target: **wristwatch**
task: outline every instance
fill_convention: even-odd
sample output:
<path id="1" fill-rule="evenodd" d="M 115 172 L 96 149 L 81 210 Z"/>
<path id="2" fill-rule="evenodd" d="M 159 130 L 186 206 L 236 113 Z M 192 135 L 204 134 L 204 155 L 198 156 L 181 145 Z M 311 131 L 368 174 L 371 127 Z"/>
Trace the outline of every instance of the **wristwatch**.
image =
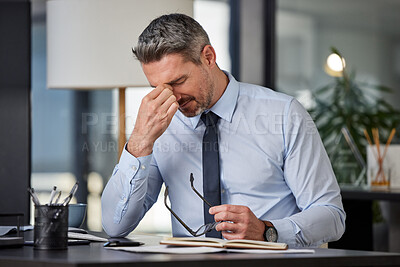
<path id="1" fill-rule="evenodd" d="M 277 242 L 278 238 L 278 233 L 276 229 L 272 223 L 268 221 L 263 221 L 265 225 L 264 237 L 265 241 L 272 242 Z"/>

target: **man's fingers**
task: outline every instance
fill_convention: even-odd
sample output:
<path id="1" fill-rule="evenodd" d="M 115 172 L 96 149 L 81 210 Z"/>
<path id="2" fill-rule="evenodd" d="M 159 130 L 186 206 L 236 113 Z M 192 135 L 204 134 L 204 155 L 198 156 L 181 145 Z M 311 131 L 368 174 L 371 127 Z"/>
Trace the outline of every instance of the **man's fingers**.
<path id="1" fill-rule="evenodd" d="M 167 112 L 168 110 L 173 103 L 177 103 L 178 104 L 176 100 L 176 97 L 174 95 L 170 95 L 172 96 L 169 96 L 161 106 L 160 108 L 160 112 L 168 113 Z"/>
<path id="2" fill-rule="evenodd" d="M 159 86 L 155 88 L 146 95 L 145 98 L 149 99 L 147 100 L 152 100 L 158 97 L 160 94 L 165 88 L 160 86 Z"/>
<path id="3" fill-rule="evenodd" d="M 168 100 L 171 95 L 173 95 L 173 93 L 171 89 L 169 88 L 164 88 L 160 93 L 154 100 L 154 104 L 157 106 L 161 106 L 164 102 Z"/>
<path id="4" fill-rule="evenodd" d="M 163 84 L 161 85 L 160 85 L 155 88 L 143 98 L 143 101 L 146 102 L 157 101 L 156 105 L 157 104 L 160 105 L 172 94 L 172 90 L 173 90 L 169 85 L 165 85 Z"/>
<path id="5" fill-rule="evenodd" d="M 158 108 L 157 113 L 158 118 L 161 123 L 167 122 L 167 126 L 168 126 L 177 110 L 179 106 L 174 95 L 172 95 Z"/>
<path id="6" fill-rule="evenodd" d="M 169 123 L 172 119 L 172 118 L 178 109 L 179 105 L 176 101 L 169 107 L 169 108 L 167 112 L 168 122 Z"/>
<path id="7" fill-rule="evenodd" d="M 250 209 L 249 208 L 245 206 L 235 205 L 223 204 L 225 205 L 214 206 L 209 209 L 209 213 L 213 215 L 222 212 L 229 212 L 241 214 L 240 213 L 246 212 Z"/>
<path id="8" fill-rule="evenodd" d="M 236 237 L 237 235 L 237 234 L 229 232 L 222 232 L 222 234 L 223 238 L 224 238 L 228 240 L 229 240 L 240 239 Z"/>
<path id="9" fill-rule="evenodd" d="M 225 211 L 218 213 L 214 215 L 214 218 L 216 222 L 224 221 L 239 222 L 240 222 L 242 218 L 242 214 L 239 214 L 226 211 Z"/>
<path id="10" fill-rule="evenodd" d="M 263 233 L 265 226 L 263 222 L 258 219 L 250 209 L 250 208 L 246 206 L 232 205 L 221 205 L 210 208 L 210 214 L 214 214 L 215 221 L 220 222 L 216 227 L 216 231 L 222 231 L 224 238 L 231 239 L 244 239 L 263 240 Z"/>
<path id="11" fill-rule="evenodd" d="M 240 228 L 239 224 L 237 224 L 229 222 L 222 222 L 218 224 L 215 229 L 218 231 L 223 231 L 221 232 L 229 231 L 234 233 L 240 230 Z"/>
<path id="12" fill-rule="evenodd" d="M 243 233 L 237 232 L 228 232 L 224 231 L 226 232 L 222 232 L 222 235 L 225 239 L 229 240 L 246 239 L 250 239 L 251 241 L 251 238 L 247 238 Z"/>
<path id="13" fill-rule="evenodd" d="M 168 117 L 167 112 L 172 104 L 176 101 L 176 97 L 173 95 L 172 88 L 169 88 L 168 85 L 161 85 L 156 87 L 156 88 L 143 98 L 141 108 L 143 105 L 143 111 L 149 118 L 157 119 L 160 123 Z M 169 117 L 167 121 L 171 121 Z M 152 121 L 157 124 L 159 122 Z"/>

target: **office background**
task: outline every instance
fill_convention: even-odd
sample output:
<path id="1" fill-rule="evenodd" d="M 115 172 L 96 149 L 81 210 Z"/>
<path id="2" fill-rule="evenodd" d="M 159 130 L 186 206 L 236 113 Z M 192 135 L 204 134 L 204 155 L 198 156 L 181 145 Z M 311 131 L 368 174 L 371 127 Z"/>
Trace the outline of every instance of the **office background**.
<path id="1" fill-rule="evenodd" d="M 348 69 L 356 71 L 359 80 L 388 86 L 394 89 L 394 93 L 381 95 L 394 106 L 399 108 L 400 98 L 400 8 L 400 2 L 395 0 L 222 0 L 195 0 L 194 16 L 206 29 L 217 52 L 217 61 L 220 67 L 232 72 L 238 80 L 267 86 L 294 96 L 306 107 L 313 106 L 312 91 L 334 79 L 324 72 L 324 64 L 332 46 L 338 48 L 345 57 Z M 22 97 L 9 87 L 9 80 L 15 76 L 8 75 L 7 66 L 1 65 L 1 120 L 6 126 L 1 131 L 1 147 L 13 153 L 1 154 L 1 159 L 7 159 L 1 169 L 1 184 L 11 184 L 5 180 L 17 178 L 26 182 L 18 194 L 27 196 L 23 191 L 29 183 L 39 191 L 39 197 L 45 201 L 53 184 L 67 191 L 77 179 L 81 183 L 75 201 L 88 203 L 86 226 L 91 230 L 101 231 L 100 195 L 118 159 L 117 134 L 117 91 L 92 91 L 48 90 L 46 86 L 46 21 L 45 0 L 19 1 L 7 1 L 1 0 L 1 9 L 8 3 L 15 2 L 31 6 L 30 16 L 24 10 L 20 16 L 31 21 L 20 20 L 23 37 L 30 36 L 29 40 L 18 42 L 21 46 L 4 46 L 8 31 L 1 32 L 1 54 L 20 55 L 22 50 L 26 54 L 24 61 L 12 59 L 8 62 L 19 62 L 22 70 L 31 64 L 30 72 L 25 70 L 25 79 L 15 78 L 21 83 Z M 149 212 L 136 231 L 170 234 L 170 215 L 159 202 Z M 151 89 L 127 89 L 127 138 L 132 130 L 141 98 Z M 15 204 L 28 206 L 28 199 L 22 198 Z M 20 129 L 9 128 L 14 124 L 19 125 Z M 22 157 L 31 153 L 30 160 Z"/>

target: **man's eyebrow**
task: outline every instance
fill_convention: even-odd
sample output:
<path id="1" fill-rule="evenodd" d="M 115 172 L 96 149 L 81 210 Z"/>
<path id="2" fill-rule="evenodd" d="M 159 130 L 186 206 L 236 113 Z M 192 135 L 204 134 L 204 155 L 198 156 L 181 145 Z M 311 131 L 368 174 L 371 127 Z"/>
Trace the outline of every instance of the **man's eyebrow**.
<path id="1" fill-rule="evenodd" d="M 181 80 L 181 79 L 185 79 L 189 76 L 185 74 L 165 84 L 171 85 Z M 154 88 L 157 87 L 151 84 L 149 85 Z"/>
<path id="2" fill-rule="evenodd" d="M 177 82 L 188 77 L 186 74 L 183 75 L 167 83 L 169 85 L 175 84 Z"/>

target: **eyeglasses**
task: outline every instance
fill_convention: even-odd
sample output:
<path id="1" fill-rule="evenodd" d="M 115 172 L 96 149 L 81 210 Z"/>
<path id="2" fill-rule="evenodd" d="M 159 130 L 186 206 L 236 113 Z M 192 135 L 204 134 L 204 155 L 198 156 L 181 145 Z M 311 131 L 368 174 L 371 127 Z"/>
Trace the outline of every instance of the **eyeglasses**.
<path id="1" fill-rule="evenodd" d="M 200 227 L 195 231 L 194 231 L 184 223 L 176 213 L 168 206 L 167 202 L 168 190 L 168 185 L 165 190 L 164 197 L 164 203 L 166 207 L 171 213 L 182 225 L 189 233 L 195 237 L 197 237 L 203 235 L 208 232 L 212 231 L 220 222 L 216 222 L 205 224 Z M 212 207 L 212 206 L 195 188 L 193 184 L 194 180 L 194 177 L 192 172 L 190 175 L 190 179 L 191 187 L 196 194 L 210 207 Z"/>

